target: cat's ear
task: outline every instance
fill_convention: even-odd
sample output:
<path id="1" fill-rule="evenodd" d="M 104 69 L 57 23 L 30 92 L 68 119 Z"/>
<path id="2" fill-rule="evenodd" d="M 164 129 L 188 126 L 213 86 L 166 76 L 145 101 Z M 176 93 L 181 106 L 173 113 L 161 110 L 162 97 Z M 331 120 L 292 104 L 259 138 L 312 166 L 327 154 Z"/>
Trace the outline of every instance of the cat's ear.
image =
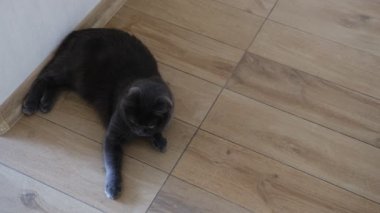
<path id="1" fill-rule="evenodd" d="M 138 105 L 140 100 L 141 96 L 142 93 L 140 88 L 135 86 L 133 87 L 131 87 L 128 91 L 127 98 L 125 104 L 132 107 Z"/>
<path id="2" fill-rule="evenodd" d="M 128 91 L 128 96 L 140 96 L 141 94 L 141 89 L 139 87 L 133 86 L 135 87 L 131 87 Z"/>
<path id="3" fill-rule="evenodd" d="M 171 111 L 173 107 L 173 103 L 171 99 L 167 96 L 161 96 L 157 98 L 156 101 L 154 108 L 154 110 L 155 114 L 160 115 L 162 115 Z"/>

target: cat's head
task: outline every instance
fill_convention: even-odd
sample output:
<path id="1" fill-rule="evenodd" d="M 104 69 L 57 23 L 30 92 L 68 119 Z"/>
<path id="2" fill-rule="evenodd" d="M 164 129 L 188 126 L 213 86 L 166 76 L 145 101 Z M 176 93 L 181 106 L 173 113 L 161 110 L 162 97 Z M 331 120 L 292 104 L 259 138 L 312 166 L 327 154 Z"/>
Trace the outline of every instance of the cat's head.
<path id="1" fill-rule="evenodd" d="M 155 82 L 139 82 L 132 85 L 123 99 L 121 107 L 123 118 L 130 129 L 133 133 L 139 136 L 151 136 L 156 133 L 161 132 L 170 119 L 173 108 L 173 103 L 170 91 L 164 84 Z"/>

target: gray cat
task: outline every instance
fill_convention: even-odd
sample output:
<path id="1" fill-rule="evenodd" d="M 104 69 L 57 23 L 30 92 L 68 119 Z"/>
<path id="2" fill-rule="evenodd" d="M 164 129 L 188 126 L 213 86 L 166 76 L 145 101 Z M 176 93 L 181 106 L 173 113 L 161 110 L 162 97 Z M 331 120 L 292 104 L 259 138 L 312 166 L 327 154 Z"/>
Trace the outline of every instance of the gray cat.
<path id="1" fill-rule="evenodd" d="M 33 84 L 25 99 L 23 106 L 23 114 L 30 115 L 39 110 L 45 113 L 50 111 L 60 90 L 65 89 L 73 90 L 88 102 L 93 105 L 100 115 L 107 130 L 104 145 L 104 159 L 106 174 L 105 192 L 108 198 L 116 199 L 121 190 L 122 144 L 130 141 L 137 137 L 144 137 L 151 141 L 154 147 L 163 152 L 166 147 L 167 142 L 161 133 L 171 117 L 173 106 L 172 94 L 158 72 L 157 64 L 151 53 L 137 38 L 119 30 L 111 29 L 88 29 L 73 32 L 67 36 L 58 49 L 54 57 L 41 72 Z"/>

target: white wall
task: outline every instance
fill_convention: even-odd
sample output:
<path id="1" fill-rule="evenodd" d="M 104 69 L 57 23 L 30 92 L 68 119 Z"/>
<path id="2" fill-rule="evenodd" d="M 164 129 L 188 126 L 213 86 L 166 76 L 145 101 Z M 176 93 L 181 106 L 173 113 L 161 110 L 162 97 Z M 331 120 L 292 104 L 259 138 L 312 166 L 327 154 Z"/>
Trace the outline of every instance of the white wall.
<path id="1" fill-rule="evenodd" d="M 36 67 L 40 64 L 68 33 L 72 31 L 76 26 L 101 0 L 0 0 L 0 104 L 27 78 Z"/>

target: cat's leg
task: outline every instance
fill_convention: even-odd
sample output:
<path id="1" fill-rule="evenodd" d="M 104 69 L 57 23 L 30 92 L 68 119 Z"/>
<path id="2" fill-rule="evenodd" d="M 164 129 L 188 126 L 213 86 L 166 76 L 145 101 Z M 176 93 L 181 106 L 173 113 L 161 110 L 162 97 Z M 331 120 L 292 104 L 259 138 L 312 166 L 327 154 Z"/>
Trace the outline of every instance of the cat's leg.
<path id="1" fill-rule="evenodd" d="M 39 106 L 39 110 L 44 113 L 45 113 L 49 112 L 52 108 L 57 98 L 59 92 L 59 88 L 57 87 L 48 87 L 44 92 L 44 93 L 41 99 L 40 100 Z"/>
<path id="2" fill-rule="evenodd" d="M 112 199 L 116 199 L 118 196 L 121 190 L 121 184 L 122 180 L 121 175 L 122 150 L 122 148 L 120 142 L 115 141 L 111 139 L 106 139 L 104 147 L 104 160 L 106 172 L 106 178 L 105 193 L 108 198 Z"/>
<path id="3" fill-rule="evenodd" d="M 43 79 L 37 78 L 33 84 L 25 99 L 23 103 L 22 109 L 23 113 L 27 115 L 31 115 L 39 109 L 39 106 L 41 98 L 43 95 L 48 85 L 48 83 Z"/>
<path id="4" fill-rule="evenodd" d="M 161 133 L 156 133 L 151 139 L 153 147 L 157 149 L 161 152 L 165 152 L 166 150 L 167 142 L 166 138 L 163 137 Z"/>
<path id="5" fill-rule="evenodd" d="M 27 115 L 31 115 L 38 110 L 39 110 L 44 113 L 45 113 L 51 110 L 53 106 L 57 96 L 58 95 L 59 87 L 52 78 L 38 78 L 34 83 L 32 87 L 26 97 L 23 103 L 22 109 L 23 113 Z"/>
<path id="6" fill-rule="evenodd" d="M 105 188 L 105 193 L 108 198 L 113 199 L 117 198 L 121 190 L 121 185 L 122 179 L 121 175 L 122 161 L 123 152 L 122 154 L 122 145 L 126 139 L 120 131 L 119 126 L 111 121 L 111 122 L 107 130 L 104 146 L 104 161 L 106 173 Z"/>
<path id="7" fill-rule="evenodd" d="M 22 108 L 23 114 L 30 115 L 40 109 L 42 112 L 46 112 L 50 110 L 54 102 L 55 97 L 57 94 L 58 88 L 66 83 L 66 77 L 62 57 L 57 56 L 42 70 L 40 74 L 34 82 L 31 88 L 25 98 Z"/>

